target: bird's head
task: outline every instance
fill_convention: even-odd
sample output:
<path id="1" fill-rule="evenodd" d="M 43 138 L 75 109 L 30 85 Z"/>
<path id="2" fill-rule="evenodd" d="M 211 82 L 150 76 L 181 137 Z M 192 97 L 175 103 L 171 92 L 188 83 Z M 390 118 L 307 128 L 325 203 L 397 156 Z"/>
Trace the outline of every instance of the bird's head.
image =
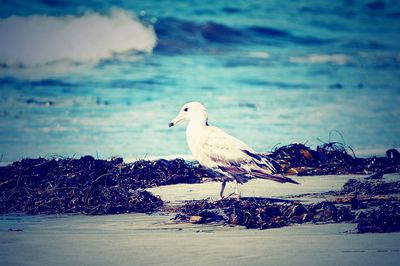
<path id="1" fill-rule="evenodd" d="M 183 121 L 195 121 L 208 126 L 207 121 L 208 118 L 206 108 L 201 103 L 197 102 L 190 102 L 183 105 L 178 115 L 169 123 L 169 127 L 171 127 Z"/>

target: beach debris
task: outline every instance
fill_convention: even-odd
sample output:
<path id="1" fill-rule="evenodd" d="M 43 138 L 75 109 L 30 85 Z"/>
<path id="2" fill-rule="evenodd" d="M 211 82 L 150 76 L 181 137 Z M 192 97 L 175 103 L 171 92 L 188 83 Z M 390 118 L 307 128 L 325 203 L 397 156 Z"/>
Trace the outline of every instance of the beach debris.
<path id="1" fill-rule="evenodd" d="M 281 173 L 303 176 L 308 175 L 329 175 L 352 174 L 377 174 L 370 177 L 377 180 L 381 175 L 400 171 L 400 153 L 394 149 L 387 150 L 387 157 L 379 157 L 359 158 L 354 155 L 350 155 L 347 150 L 352 150 L 341 143 L 335 142 L 330 142 L 319 146 L 314 150 L 302 144 L 291 144 L 278 148 L 271 154 L 264 156 L 274 160 L 279 164 Z"/>
<path id="2" fill-rule="evenodd" d="M 377 208 L 364 212 L 358 216 L 357 229 L 359 233 L 365 233 L 369 232 L 373 233 L 396 232 L 400 231 L 400 207 L 399 202 L 394 202 L 390 201 L 385 203 Z"/>
<path id="3" fill-rule="evenodd" d="M 124 163 L 122 158 L 114 157 L 109 160 L 96 159 L 88 155 L 79 159 L 67 158 L 49 158 L 25 159 L 0 168 L 0 213 L 54 214 L 69 213 L 81 213 L 93 215 L 139 212 L 150 213 L 162 209 L 168 212 L 176 211 L 173 207 L 165 206 L 161 199 L 144 190 L 151 187 L 183 183 L 198 183 L 220 178 L 218 174 L 193 162 L 188 162 L 182 159 L 166 160 L 141 160 L 131 163 Z M 344 145 L 336 143 L 327 143 L 314 150 L 302 144 L 292 144 L 278 148 L 271 154 L 261 156 L 268 156 L 281 173 L 303 175 L 367 173 L 373 174 L 367 180 L 350 179 L 340 191 L 327 194 L 330 198 L 320 205 L 307 205 L 289 201 L 276 202 L 276 200 L 247 198 L 240 201 L 229 200 L 217 202 L 204 201 L 187 203 L 178 210 L 177 220 L 195 223 L 223 222 L 234 225 L 243 225 L 250 228 L 270 228 L 305 222 L 334 222 L 355 220 L 355 212 L 374 206 L 376 212 L 367 212 L 357 215 L 357 222 L 367 218 L 369 224 L 382 219 L 377 216 L 384 203 L 398 204 L 399 198 L 392 195 L 400 192 L 400 182 L 384 182 L 380 178 L 385 174 L 391 172 L 399 172 L 400 168 L 397 149 L 388 150 L 387 157 L 358 158 L 348 153 Z M 391 230 L 397 226 L 389 227 L 377 230 Z M 367 226 L 363 226 L 361 232 L 366 230 Z M 397 212 L 392 211 L 390 215 L 394 216 Z M 390 210 L 397 210 L 392 206 Z"/>
<path id="4" fill-rule="evenodd" d="M 356 194 L 359 195 L 384 195 L 398 193 L 400 192 L 400 181 L 388 182 L 378 181 L 372 180 L 368 182 L 355 179 L 349 179 L 344 185 L 339 193 L 342 195 Z"/>
<path id="5" fill-rule="evenodd" d="M 366 179 L 382 179 L 383 177 L 383 173 L 384 172 L 380 171 L 367 177 L 364 178 Z"/>
<path id="6" fill-rule="evenodd" d="M 395 149 L 389 149 L 389 151 L 388 149 L 386 153 L 388 160 L 388 162 L 391 164 L 399 164 L 400 162 L 400 155 L 399 151 L 398 151 Z"/>
<path id="7" fill-rule="evenodd" d="M 114 158 L 108 161 L 95 159 L 91 156 L 84 156 L 79 159 L 46 159 L 42 158 L 34 159 L 26 159 L 0 168 L 0 213 L 56 214 L 61 213 L 110 214 L 129 212 L 152 212 L 158 209 L 163 203 L 161 199 L 142 189 L 157 186 L 181 183 L 199 183 L 205 177 L 212 175 L 208 170 L 180 159 L 148 161 L 141 160 L 125 165 L 122 158 Z"/>
<path id="8" fill-rule="evenodd" d="M 194 215 L 190 217 L 189 220 L 190 223 L 203 223 L 204 219 L 204 217 L 199 215 Z"/>
<path id="9" fill-rule="evenodd" d="M 358 233 L 377 232 L 400 232 L 400 198 L 394 195 L 400 193 L 400 182 L 362 181 L 350 179 L 340 191 L 327 193 L 331 198 L 321 202 L 313 203 L 302 203 L 295 201 L 264 198 L 255 198 L 229 199 L 213 202 L 205 200 L 189 201 L 176 210 L 177 214 L 174 219 L 179 222 L 204 223 L 216 223 L 228 225 L 239 225 L 248 228 L 267 229 L 305 223 L 313 223 L 318 224 L 348 222 L 357 223 L 356 229 Z"/>

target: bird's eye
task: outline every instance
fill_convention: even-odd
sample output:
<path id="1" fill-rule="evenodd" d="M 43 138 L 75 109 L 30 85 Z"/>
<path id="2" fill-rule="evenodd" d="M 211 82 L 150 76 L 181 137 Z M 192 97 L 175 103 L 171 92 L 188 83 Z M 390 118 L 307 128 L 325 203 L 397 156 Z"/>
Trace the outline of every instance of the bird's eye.
<path id="1" fill-rule="evenodd" d="M 188 108 L 185 108 L 184 111 L 187 112 L 188 110 Z"/>

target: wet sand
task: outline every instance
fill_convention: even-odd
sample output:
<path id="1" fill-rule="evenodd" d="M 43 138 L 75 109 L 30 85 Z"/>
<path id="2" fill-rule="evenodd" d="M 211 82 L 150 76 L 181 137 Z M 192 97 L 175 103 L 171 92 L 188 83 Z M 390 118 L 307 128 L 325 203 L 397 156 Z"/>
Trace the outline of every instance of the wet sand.
<path id="1" fill-rule="evenodd" d="M 297 199 L 307 202 L 320 201 L 324 198 L 306 197 L 301 194 L 328 192 L 340 190 L 347 180 L 351 178 L 362 179 L 367 176 L 359 175 L 340 175 L 338 176 L 330 175 L 324 176 L 290 176 L 301 184 L 297 185 L 287 183 L 283 184 L 267 180 L 259 179 L 253 179 L 243 185 L 239 185 L 240 192 L 242 197 L 248 197 L 289 198 L 293 199 L 293 195 Z M 154 194 L 159 196 L 166 202 L 173 204 L 188 200 L 198 200 L 208 198 L 215 200 L 218 199 L 221 183 L 217 182 L 208 182 L 199 184 L 181 184 L 166 186 L 154 187 L 147 190 Z M 390 181 L 400 180 L 400 173 L 391 174 L 385 175 L 383 180 Z M 227 183 L 224 195 L 227 196 L 234 191 L 234 183 Z"/>
<path id="2" fill-rule="evenodd" d="M 397 265 L 400 258 L 400 233 L 378 234 L 353 234 L 355 224 L 335 224 L 319 225 L 307 224 L 267 230 L 250 230 L 239 227 L 216 225 L 175 224 L 171 219 L 173 215 L 154 214 L 150 215 L 134 214 L 94 216 L 75 215 L 27 216 L 6 215 L 0 216 L 0 265 L 178 265 Z M 302 186 L 282 185 L 263 180 L 254 180 L 242 186 L 242 195 L 247 196 L 287 197 L 291 195 L 340 189 L 349 176 L 297 177 Z M 174 204 L 182 200 L 216 197 L 220 184 L 212 182 L 202 184 L 169 186 L 150 189 L 153 193 Z M 387 180 L 400 180 L 399 173 L 385 176 Z M 314 198 L 300 197 L 305 201 L 312 201 Z M 227 193 L 233 191 L 233 186 L 228 186 Z M 11 228 L 15 230 L 20 229 L 24 231 L 7 231 Z"/>

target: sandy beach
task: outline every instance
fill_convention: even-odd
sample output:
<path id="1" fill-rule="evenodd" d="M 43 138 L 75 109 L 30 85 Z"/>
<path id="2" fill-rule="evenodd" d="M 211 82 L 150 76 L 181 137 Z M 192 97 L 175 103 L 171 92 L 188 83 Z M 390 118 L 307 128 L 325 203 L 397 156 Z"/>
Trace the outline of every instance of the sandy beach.
<path id="1" fill-rule="evenodd" d="M 93 216 L 77 215 L 54 215 L 46 216 L 6 215 L 0 216 L 0 265 L 189 265 L 365 265 L 397 265 L 400 258 L 400 233 L 368 234 L 354 234 L 355 224 L 344 223 L 319 225 L 309 224 L 291 226 L 277 229 L 261 230 L 226 226 L 218 224 L 205 225 L 187 224 L 178 224 L 171 220 L 175 215 L 158 213 L 152 215 L 134 214 Z M 284 198 L 299 194 L 338 190 L 350 176 L 311 176 L 295 178 L 303 184 L 299 186 L 275 184 L 265 180 L 253 180 L 241 187 L 243 196 L 277 197 Z M 149 190 L 171 204 L 177 204 L 181 201 L 211 197 L 216 197 L 220 183 L 215 182 L 191 185 L 183 184 L 153 188 Z M 385 181 L 400 179 L 400 174 L 385 175 Z M 303 201 L 319 200 L 306 195 L 297 198 Z M 227 186 L 227 192 L 233 191 L 233 186 Z"/>
<path id="2" fill-rule="evenodd" d="M 23 1 L 1 1 L 0 18 L 0 266 L 17 265 L 113 265 L 290 265 L 303 266 L 324 265 L 400 265 L 400 1 L 378 0 L 300 1 L 262 0 L 140 1 L 59 1 L 41 0 Z M 233 182 L 223 186 L 218 181 L 235 181 L 240 184 L 241 200 Z"/>

